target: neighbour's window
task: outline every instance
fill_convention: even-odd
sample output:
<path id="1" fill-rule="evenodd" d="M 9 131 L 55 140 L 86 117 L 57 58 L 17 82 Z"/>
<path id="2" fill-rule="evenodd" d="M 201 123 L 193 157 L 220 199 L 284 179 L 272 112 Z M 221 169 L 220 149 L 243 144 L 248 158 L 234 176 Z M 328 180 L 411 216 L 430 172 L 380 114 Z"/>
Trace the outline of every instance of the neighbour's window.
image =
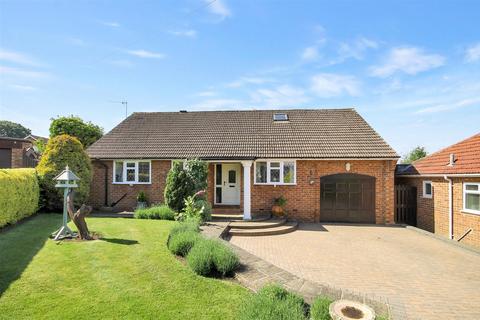
<path id="1" fill-rule="evenodd" d="M 295 170 L 296 171 L 295 161 L 259 161 L 255 163 L 255 184 L 296 184 Z"/>
<path id="2" fill-rule="evenodd" d="M 123 161 L 114 161 L 114 173 L 115 171 L 114 179 L 114 183 L 139 184 L 146 183 L 150 183 L 151 169 L 151 161 L 128 160 Z"/>
<path id="3" fill-rule="evenodd" d="M 426 198 L 432 198 L 433 192 L 432 182 L 430 181 L 423 181 L 423 197 Z"/>
<path id="4" fill-rule="evenodd" d="M 470 212 L 471 213 L 480 214 L 480 183 L 464 183 L 464 190 L 463 194 L 464 204 L 464 211 Z"/>

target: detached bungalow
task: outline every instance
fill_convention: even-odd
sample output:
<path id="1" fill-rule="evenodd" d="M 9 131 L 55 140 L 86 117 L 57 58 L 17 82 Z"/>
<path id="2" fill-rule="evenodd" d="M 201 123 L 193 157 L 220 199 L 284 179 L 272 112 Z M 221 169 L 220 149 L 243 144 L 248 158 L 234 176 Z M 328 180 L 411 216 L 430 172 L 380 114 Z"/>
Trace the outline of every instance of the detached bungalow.
<path id="1" fill-rule="evenodd" d="M 318 222 L 394 223 L 394 173 L 398 155 L 368 124 L 354 109 L 319 109 L 315 110 L 278 110 L 134 113 L 86 150 L 92 160 L 94 171 L 90 200 L 92 206 L 131 210 L 136 204 L 135 198 L 139 191 L 145 191 L 151 202 L 162 202 L 166 178 L 173 161 L 189 158 L 199 158 L 209 162 L 208 187 L 208 197 L 217 212 L 225 208 L 238 211 L 247 220 L 260 213 L 269 213 L 275 198 L 283 196 L 287 199 L 286 209 L 290 217 L 303 221 Z"/>
<path id="2" fill-rule="evenodd" d="M 480 133 L 469 138 L 412 163 L 408 166 L 402 165 L 397 168 L 396 184 L 412 186 L 416 189 L 417 216 L 416 221 L 417 227 L 473 246 L 480 247 Z"/>

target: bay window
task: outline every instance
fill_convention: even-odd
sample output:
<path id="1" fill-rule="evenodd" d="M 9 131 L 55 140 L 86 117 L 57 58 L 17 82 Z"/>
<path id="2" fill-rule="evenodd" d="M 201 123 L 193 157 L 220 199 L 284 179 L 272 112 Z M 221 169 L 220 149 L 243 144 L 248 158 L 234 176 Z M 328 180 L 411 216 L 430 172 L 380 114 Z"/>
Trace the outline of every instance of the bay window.
<path id="1" fill-rule="evenodd" d="M 266 184 L 281 185 L 296 184 L 296 162 L 293 160 L 275 160 L 271 161 L 255 161 L 255 184 Z"/>
<path id="2" fill-rule="evenodd" d="M 463 210 L 467 212 L 476 214 L 480 214 L 480 183 L 464 183 L 463 194 Z"/>
<path id="3" fill-rule="evenodd" d="M 114 161 L 114 176 L 113 183 L 122 184 L 150 184 L 151 168 L 151 162 L 146 160 L 120 160 L 118 161 Z"/>

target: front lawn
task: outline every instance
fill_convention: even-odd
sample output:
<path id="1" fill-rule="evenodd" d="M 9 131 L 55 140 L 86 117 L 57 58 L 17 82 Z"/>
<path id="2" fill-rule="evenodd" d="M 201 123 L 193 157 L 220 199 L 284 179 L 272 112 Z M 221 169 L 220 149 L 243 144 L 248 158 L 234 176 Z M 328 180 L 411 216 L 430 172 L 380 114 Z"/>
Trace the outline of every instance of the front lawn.
<path id="1" fill-rule="evenodd" d="M 197 276 L 170 253 L 166 246 L 168 231 L 175 222 L 158 220 L 144 220 L 113 218 L 91 218 L 87 220 L 90 230 L 101 233 L 103 239 L 87 242 L 66 241 L 57 243 L 47 238 L 61 223 L 61 216 L 43 214 L 0 234 L 0 318 L 5 319 L 54 319 L 58 318 L 71 319 L 123 319 L 127 318 L 158 319 L 235 319 L 239 306 L 250 294 L 245 288 L 230 282 Z"/>

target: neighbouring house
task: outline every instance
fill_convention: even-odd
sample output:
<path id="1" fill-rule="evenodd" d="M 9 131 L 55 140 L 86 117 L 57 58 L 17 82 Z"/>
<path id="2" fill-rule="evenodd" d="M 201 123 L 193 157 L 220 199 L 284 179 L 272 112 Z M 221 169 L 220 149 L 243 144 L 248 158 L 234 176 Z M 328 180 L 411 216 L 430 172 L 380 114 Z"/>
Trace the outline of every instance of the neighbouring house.
<path id="1" fill-rule="evenodd" d="M 16 168 L 31 167 L 35 167 L 38 162 L 38 158 L 39 156 L 35 150 L 33 145 L 31 141 L 29 140 L 18 138 L 5 137 L 1 136 L 0 139 L 0 168 Z"/>
<path id="2" fill-rule="evenodd" d="M 23 139 L 31 141 L 33 143 L 38 142 L 36 141 L 41 141 L 45 144 L 47 144 L 49 139 L 45 137 L 38 136 L 36 135 L 31 134 L 27 136 Z"/>
<path id="3" fill-rule="evenodd" d="M 276 110 L 134 113 L 88 148 L 87 152 L 92 159 L 93 169 L 90 202 L 94 207 L 113 206 L 117 209 L 132 210 L 136 203 L 135 198 L 139 191 L 145 191 L 151 202 L 163 202 L 165 182 L 173 161 L 190 158 L 199 158 L 209 162 L 208 187 L 208 197 L 216 211 L 226 208 L 238 210 L 246 220 L 261 213 L 269 213 L 276 197 L 284 196 L 287 200 L 286 210 L 290 217 L 303 221 L 375 223 L 394 223 L 394 173 L 398 155 L 369 125 L 354 109 L 303 109 L 299 110 Z"/>
<path id="4" fill-rule="evenodd" d="M 410 165 L 404 165 L 398 166 L 396 174 L 396 184 L 410 186 L 416 189 L 416 203 L 417 210 L 416 225 L 420 228 L 472 246 L 480 247 L 480 134 L 478 134 L 414 162 Z"/>

